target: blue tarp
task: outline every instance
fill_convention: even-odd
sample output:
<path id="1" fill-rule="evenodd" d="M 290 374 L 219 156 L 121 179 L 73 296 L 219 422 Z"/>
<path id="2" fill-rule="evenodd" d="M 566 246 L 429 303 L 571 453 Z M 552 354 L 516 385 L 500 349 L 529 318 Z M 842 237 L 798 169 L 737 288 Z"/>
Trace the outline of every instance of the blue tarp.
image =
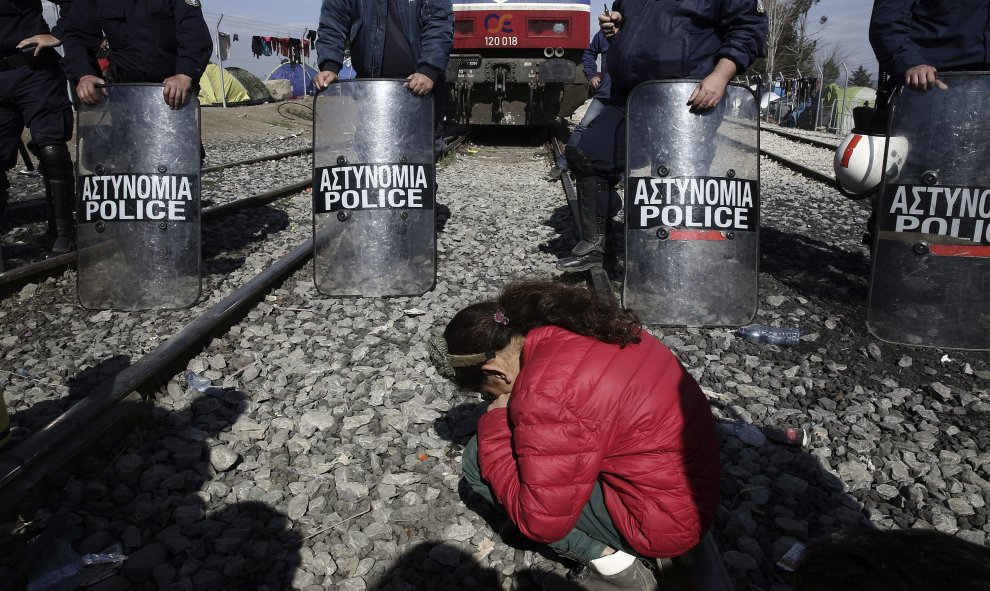
<path id="1" fill-rule="evenodd" d="M 290 81 L 294 98 L 306 95 L 314 95 L 313 78 L 318 72 L 314 67 L 308 65 L 300 64 L 291 65 L 287 60 L 267 76 L 267 80 L 276 80 L 285 79 Z M 350 59 L 346 58 L 339 74 L 339 79 L 356 78 L 356 72 L 350 67 Z"/>
<path id="2" fill-rule="evenodd" d="M 292 65 L 286 61 L 269 74 L 267 80 L 276 80 L 285 79 L 290 81 L 292 89 L 293 96 L 297 97 L 314 94 L 313 83 L 313 77 L 319 72 L 310 65 L 298 64 Z"/>

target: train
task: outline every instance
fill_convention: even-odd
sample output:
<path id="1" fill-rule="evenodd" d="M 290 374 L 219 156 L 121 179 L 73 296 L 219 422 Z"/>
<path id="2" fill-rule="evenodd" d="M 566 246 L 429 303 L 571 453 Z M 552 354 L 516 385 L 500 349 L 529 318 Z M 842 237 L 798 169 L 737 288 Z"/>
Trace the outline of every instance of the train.
<path id="1" fill-rule="evenodd" d="M 571 114 L 588 99 L 588 83 L 582 71 L 582 55 L 590 40 L 590 0 L 454 0 L 454 47 L 446 74 L 450 92 L 447 114 L 448 122 L 468 125 L 527 126 L 548 125 Z"/>

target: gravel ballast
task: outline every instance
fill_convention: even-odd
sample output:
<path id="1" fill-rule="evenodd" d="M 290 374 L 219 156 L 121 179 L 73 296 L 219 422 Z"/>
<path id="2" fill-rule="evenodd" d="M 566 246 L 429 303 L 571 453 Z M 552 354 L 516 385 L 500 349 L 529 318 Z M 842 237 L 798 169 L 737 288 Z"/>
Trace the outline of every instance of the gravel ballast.
<path id="1" fill-rule="evenodd" d="M 152 408 L 121 437 L 106 439 L 25 511 L 23 530 L 0 560 L 0 575 L 11 572 L 26 539 L 60 517 L 65 524 L 55 535 L 81 554 L 119 543 L 128 559 L 109 583 L 135 589 L 533 589 L 548 571 L 564 572 L 567 567 L 476 511 L 482 508 L 460 483 L 460 453 L 484 407 L 476 396 L 458 391 L 431 368 L 423 344 L 461 307 L 493 295 L 512 277 L 556 275 L 554 263 L 574 242 L 561 187 L 544 179 L 550 165 L 543 147 L 468 143 L 438 172 L 439 201 L 452 211 L 438 239 L 439 263 L 436 289 L 418 297 L 329 299 L 316 293 L 310 265 L 295 274 L 226 334 L 216 338 L 186 367 L 228 390 L 197 393 L 178 375 L 158 392 Z M 868 210 L 765 159 L 762 163 L 762 221 L 759 323 L 801 328 L 802 342 L 790 348 L 750 343 L 727 329 L 649 328 L 671 348 L 703 386 L 720 420 L 807 428 L 811 438 L 804 448 L 767 442 L 755 447 L 727 434 L 722 439 L 722 501 L 713 533 L 738 589 L 789 590 L 790 575 L 775 564 L 793 546 L 839 527 L 932 528 L 983 544 L 990 529 L 985 499 L 990 487 L 989 369 L 987 353 L 913 348 L 883 343 L 867 333 L 864 317 L 870 254 L 859 242 Z M 1 381 L 14 424 L 27 435 L 162 340 L 310 235 L 310 194 L 303 193 L 204 227 L 204 298 L 194 309 L 160 313 L 87 312 L 75 303 L 73 273 L 32 286 L 0 303 Z M 253 186 L 257 192 L 307 175 L 307 157 L 291 162 L 227 172 L 209 189 L 215 198 Z M 257 154 L 259 143 L 243 141 L 244 159 Z"/>

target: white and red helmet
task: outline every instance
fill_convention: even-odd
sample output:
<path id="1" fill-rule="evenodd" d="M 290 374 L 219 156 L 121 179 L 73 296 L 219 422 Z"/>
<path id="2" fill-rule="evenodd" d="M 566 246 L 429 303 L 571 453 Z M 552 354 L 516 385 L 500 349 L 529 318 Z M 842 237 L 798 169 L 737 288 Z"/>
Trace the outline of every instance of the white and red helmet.
<path id="1" fill-rule="evenodd" d="M 860 199 L 868 197 L 879 192 L 883 179 L 882 171 L 887 140 L 885 136 L 862 133 L 854 130 L 843 141 L 836 150 L 834 161 L 835 178 L 840 191 L 849 198 Z M 899 136 L 890 137 L 890 150 L 887 163 L 887 173 L 896 175 L 902 166 L 907 154 L 908 144 L 906 138 Z"/>

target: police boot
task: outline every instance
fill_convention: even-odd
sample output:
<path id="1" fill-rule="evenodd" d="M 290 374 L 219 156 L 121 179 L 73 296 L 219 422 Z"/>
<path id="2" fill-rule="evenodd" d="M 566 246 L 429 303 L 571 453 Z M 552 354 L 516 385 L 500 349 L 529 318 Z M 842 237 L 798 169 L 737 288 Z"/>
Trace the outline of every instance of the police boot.
<path id="1" fill-rule="evenodd" d="M 50 184 L 50 199 L 54 213 L 55 239 L 50 251 L 54 254 L 62 254 L 75 250 L 75 240 L 74 201 L 73 183 L 53 180 Z"/>
<path id="2" fill-rule="evenodd" d="M 44 177 L 47 201 L 51 208 L 55 239 L 50 251 L 54 254 L 62 254 L 75 249 L 75 231 L 74 214 L 75 204 L 73 167 L 65 142 L 39 146 L 36 151 Z"/>
<path id="3" fill-rule="evenodd" d="M 637 559 L 632 565 L 614 575 L 603 575 L 590 565 L 581 565 L 574 568 L 564 577 L 551 573 L 544 578 L 542 586 L 543 591 L 656 591 L 658 587 L 656 579 L 651 571 L 642 561 Z"/>
<path id="4" fill-rule="evenodd" d="M 607 220 L 597 216 L 598 193 L 605 187 L 595 177 L 581 177 L 577 182 L 579 220 L 577 224 L 580 240 L 572 249 L 571 254 L 577 257 L 585 256 L 595 251 L 603 251 L 606 225 Z"/>

